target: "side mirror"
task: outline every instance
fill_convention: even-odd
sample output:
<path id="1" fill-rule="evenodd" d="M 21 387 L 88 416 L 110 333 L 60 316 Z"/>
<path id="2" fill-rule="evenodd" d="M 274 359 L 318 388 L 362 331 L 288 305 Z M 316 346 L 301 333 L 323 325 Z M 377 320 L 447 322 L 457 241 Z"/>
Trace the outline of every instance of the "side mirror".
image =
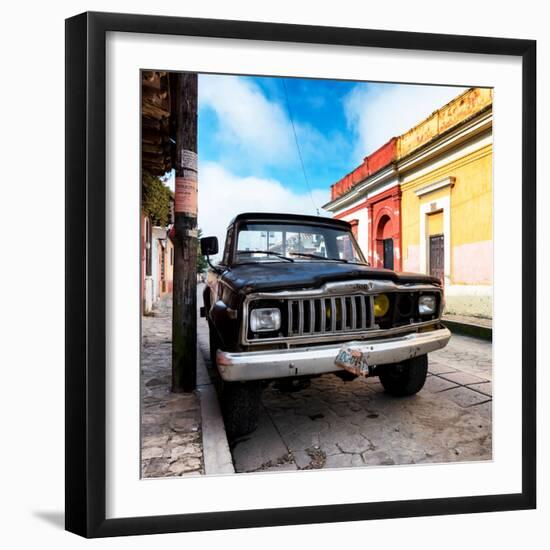
<path id="1" fill-rule="evenodd" d="M 205 237 L 200 239 L 201 253 L 207 256 L 211 256 L 217 254 L 219 249 L 218 246 L 218 239 L 214 235 L 210 237 Z"/>

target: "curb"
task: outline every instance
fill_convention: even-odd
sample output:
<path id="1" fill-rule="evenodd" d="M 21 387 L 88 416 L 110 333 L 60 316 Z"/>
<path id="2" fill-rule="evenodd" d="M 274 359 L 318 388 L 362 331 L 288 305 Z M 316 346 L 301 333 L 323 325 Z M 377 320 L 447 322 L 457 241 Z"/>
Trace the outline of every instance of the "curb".
<path id="1" fill-rule="evenodd" d="M 200 399 L 204 469 L 205 475 L 235 474 L 235 470 L 216 391 L 210 380 L 200 347 L 197 351 L 197 367 L 198 383 L 197 387 Z"/>
<path id="2" fill-rule="evenodd" d="M 492 328 L 480 325 L 468 323 L 463 323 L 442 318 L 442 323 L 453 333 L 469 336 L 489 341 L 492 341 Z"/>

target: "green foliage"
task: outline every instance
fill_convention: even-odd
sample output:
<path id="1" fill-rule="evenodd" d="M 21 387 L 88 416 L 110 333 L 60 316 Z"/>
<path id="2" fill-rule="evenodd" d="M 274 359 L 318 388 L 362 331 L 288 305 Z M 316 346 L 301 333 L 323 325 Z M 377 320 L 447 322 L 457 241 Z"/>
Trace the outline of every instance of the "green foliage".
<path id="1" fill-rule="evenodd" d="M 208 264 L 206 259 L 204 255 L 202 254 L 200 246 L 200 239 L 202 235 L 202 230 L 198 229 L 199 246 L 197 248 L 197 272 L 203 272 L 208 268 Z"/>
<path id="2" fill-rule="evenodd" d="M 165 227 L 171 222 L 170 217 L 172 194 L 171 190 L 167 187 L 159 177 L 144 172 L 142 179 L 142 210 L 151 218 L 153 225 Z"/>

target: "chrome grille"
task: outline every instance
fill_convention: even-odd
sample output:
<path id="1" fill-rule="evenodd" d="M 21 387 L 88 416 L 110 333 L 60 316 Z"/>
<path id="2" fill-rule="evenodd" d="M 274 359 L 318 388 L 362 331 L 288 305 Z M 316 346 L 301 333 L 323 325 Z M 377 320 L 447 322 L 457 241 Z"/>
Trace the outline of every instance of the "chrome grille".
<path id="1" fill-rule="evenodd" d="M 433 284 L 419 283 L 398 285 L 390 281 L 358 281 L 329 282 L 315 290 L 260 292 L 248 295 L 243 304 L 243 323 L 241 327 L 241 344 L 248 345 L 285 344 L 289 346 L 327 341 L 342 341 L 384 334 L 399 333 L 429 325 L 440 319 L 442 306 L 441 289 Z M 278 331 L 255 333 L 250 330 L 249 321 L 249 314 L 252 309 L 276 307 L 281 310 L 282 324 Z M 422 316 L 418 314 L 417 305 L 418 296 L 424 292 L 435 293 L 438 297 L 438 308 L 432 316 Z M 390 300 L 389 313 L 375 319 L 374 312 L 374 298 L 380 294 L 386 294 Z M 412 304 L 400 304 L 402 296 L 411 300 Z"/>
<path id="2" fill-rule="evenodd" d="M 321 334 L 335 334 L 358 331 L 363 331 L 373 327 L 373 296 L 358 294 L 316 298 L 300 298 L 287 300 L 287 337 Z"/>

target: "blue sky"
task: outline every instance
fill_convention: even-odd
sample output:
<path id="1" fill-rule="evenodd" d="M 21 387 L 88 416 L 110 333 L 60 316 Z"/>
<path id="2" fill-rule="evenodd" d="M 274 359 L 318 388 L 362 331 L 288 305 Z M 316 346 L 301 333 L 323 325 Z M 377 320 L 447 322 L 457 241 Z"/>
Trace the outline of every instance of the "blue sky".
<path id="1" fill-rule="evenodd" d="M 284 117 L 290 122 L 289 106 L 295 124 L 296 132 L 309 183 L 314 188 L 327 188 L 349 170 L 358 159 L 353 159 L 353 137 L 349 134 L 343 104 L 344 99 L 354 87 L 353 83 L 346 82 L 300 79 L 284 79 L 288 96 L 288 105 L 285 96 L 282 78 L 237 77 L 246 87 L 248 92 L 261 93 L 274 109 L 279 108 L 282 115 L 280 121 L 282 128 L 277 125 L 277 131 L 288 133 L 287 140 L 279 134 L 273 146 L 278 147 L 284 152 L 284 158 L 274 152 L 272 158 L 268 155 L 246 154 L 245 145 L 235 148 L 235 142 L 227 141 L 222 134 L 223 118 L 210 101 L 201 101 L 199 95 L 199 149 L 202 160 L 222 163 L 235 174 L 241 176 L 254 176 L 275 179 L 300 192 L 308 191 L 301 166 L 292 126 L 283 123 Z M 265 139 L 269 141 L 270 127 L 265 127 L 260 130 L 265 134 Z"/>
<path id="2" fill-rule="evenodd" d="M 329 200 L 330 186 L 359 164 L 365 156 L 385 143 L 391 137 L 401 134 L 462 92 L 465 88 L 288 78 L 265 77 L 254 77 L 200 74 L 199 79 L 199 110 L 198 133 L 199 171 L 199 224 L 205 235 L 216 235 L 222 240 L 228 221 L 241 211 L 277 211 L 312 214 Z M 301 166 L 292 124 L 295 129 L 309 184 L 308 189 Z M 287 104 L 284 84 L 288 93 Z"/>

